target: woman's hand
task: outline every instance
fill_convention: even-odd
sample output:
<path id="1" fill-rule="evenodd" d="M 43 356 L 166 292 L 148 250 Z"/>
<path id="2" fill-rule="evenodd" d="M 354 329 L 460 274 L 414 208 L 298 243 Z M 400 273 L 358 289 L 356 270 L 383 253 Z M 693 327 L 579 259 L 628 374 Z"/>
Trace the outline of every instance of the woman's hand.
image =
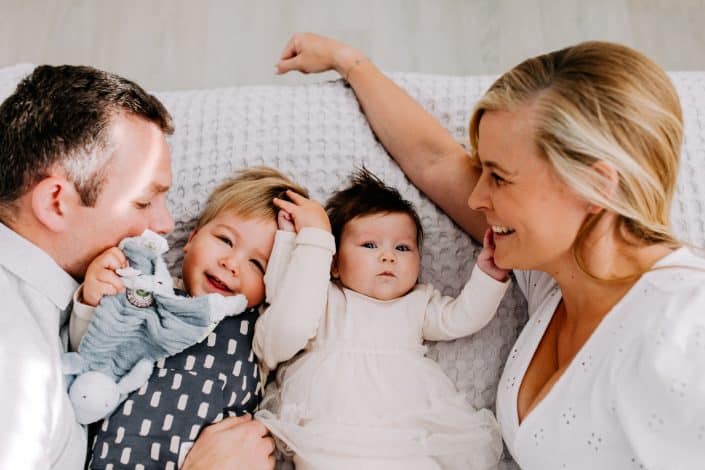
<path id="1" fill-rule="evenodd" d="M 114 295 L 125 290 L 124 281 L 116 274 L 115 270 L 126 267 L 128 264 L 125 256 L 119 248 L 114 247 L 107 250 L 95 258 L 90 264 L 86 273 L 82 290 L 82 302 L 93 307 L 97 306 L 103 296 L 108 295 Z"/>
<path id="2" fill-rule="evenodd" d="M 273 199 L 274 205 L 278 207 L 281 211 L 288 213 L 294 224 L 297 234 L 303 227 L 315 227 L 330 232 L 331 230 L 330 222 L 324 208 L 317 202 L 306 198 L 293 191 L 287 190 L 286 194 L 290 201 L 278 198 Z"/>
<path id="3" fill-rule="evenodd" d="M 365 58 L 364 54 L 357 50 L 333 39 L 311 33 L 296 33 L 288 41 L 276 66 L 277 72 L 281 74 L 294 70 L 304 73 L 315 73 L 336 70 L 342 77 L 347 79 L 348 73 L 354 65 Z"/>
<path id="4" fill-rule="evenodd" d="M 494 238 L 492 230 L 488 228 L 485 233 L 483 243 L 483 248 L 477 259 L 477 265 L 483 272 L 500 282 L 505 282 L 508 278 L 509 274 L 509 270 L 498 267 L 495 263 L 494 256 L 495 249 Z"/>

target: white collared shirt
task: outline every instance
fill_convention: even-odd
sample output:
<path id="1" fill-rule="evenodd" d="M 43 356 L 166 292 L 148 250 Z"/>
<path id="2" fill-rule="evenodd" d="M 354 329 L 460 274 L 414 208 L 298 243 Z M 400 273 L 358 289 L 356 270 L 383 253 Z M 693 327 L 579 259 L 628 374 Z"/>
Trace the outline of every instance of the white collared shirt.
<path id="1" fill-rule="evenodd" d="M 0 390 L 0 469 L 83 469 L 86 452 L 86 437 L 83 428 L 77 423 L 67 394 L 61 366 L 61 355 L 65 350 L 65 342 L 60 339 L 60 327 L 65 324 L 71 298 L 78 285 L 49 255 L 4 225 L 0 224 L 0 351 L 0 375 L 3 381 Z"/>

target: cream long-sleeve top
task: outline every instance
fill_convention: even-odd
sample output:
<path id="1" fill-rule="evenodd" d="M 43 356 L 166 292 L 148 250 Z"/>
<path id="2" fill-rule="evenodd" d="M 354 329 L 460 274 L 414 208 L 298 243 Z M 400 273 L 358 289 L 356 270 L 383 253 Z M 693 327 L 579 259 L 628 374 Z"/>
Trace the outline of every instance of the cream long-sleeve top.
<path id="1" fill-rule="evenodd" d="M 409 329 L 415 337 L 404 339 L 421 347 L 423 340 L 450 340 L 469 335 L 484 327 L 494 315 L 497 307 L 509 284 L 495 280 L 476 267 L 459 296 L 455 298 L 444 296 L 430 285 L 419 284 L 403 297 L 389 301 L 378 301 L 330 282 L 329 274 L 335 247 L 333 236 L 329 232 L 314 228 L 304 228 L 298 233 L 278 231 L 265 278 L 269 306 L 257 320 L 253 349 L 267 370 L 274 369 L 278 364 L 290 359 L 301 350 L 310 347 L 315 342 L 320 344 L 331 338 L 339 339 L 356 335 L 354 331 L 339 331 L 345 328 L 346 322 L 341 320 L 341 313 L 352 305 L 363 305 L 367 301 L 375 303 L 384 310 L 404 311 L 409 322 L 414 322 L 416 328 Z M 391 335 L 391 331 L 362 331 L 359 335 L 372 334 Z M 365 300 L 361 304 L 350 299 Z"/>

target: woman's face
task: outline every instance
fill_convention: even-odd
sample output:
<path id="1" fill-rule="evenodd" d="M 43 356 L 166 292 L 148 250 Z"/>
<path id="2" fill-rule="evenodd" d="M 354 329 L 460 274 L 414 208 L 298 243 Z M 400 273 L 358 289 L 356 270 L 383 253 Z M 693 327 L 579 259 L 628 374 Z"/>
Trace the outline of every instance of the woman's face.
<path id="1" fill-rule="evenodd" d="M 577 196 L 558 176 L 546 158 L 541 155 L 534 141 L 533 130 L 533 112 L 531 106 L 523 106 L 511 111 L 490 111 L 483 114 L 479 126 L 478 154 L 482 168 L 482 173 L 477 185 L 469 197 L 468 204 L 471 208 L 485 213 L 488 224 L 492 227 L 496 246 L 495 259 L 498 266 L 505 268 L 542 270 L 550 272 L 560 268 L 561 263 L 572 259 L 571 246 L 588 212 L 588 203 Z"/>

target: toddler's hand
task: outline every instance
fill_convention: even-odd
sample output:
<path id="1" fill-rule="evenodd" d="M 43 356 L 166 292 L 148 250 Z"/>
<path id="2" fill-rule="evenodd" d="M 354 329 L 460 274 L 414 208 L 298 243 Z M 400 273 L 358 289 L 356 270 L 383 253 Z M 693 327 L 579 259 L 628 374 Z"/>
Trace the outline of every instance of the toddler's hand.
<path id="1" fill-rule="evenodd" d="M 508 278 L 509 270 L 498 267 L 495 263 L 494 257 L 495 247 L 493 234 L 492 230 L 488 228 L 484 235 L 483 248 L 478 256 L 477 264 L 482 271 L 498 281 L 505 282 Z"/>
<path id="2" fill-rule="evenodd" d="M 282 231 L 295 232 L 295 226 L 292 218 L 290 214 L 284 210 L 280 210 L 277 215 L 277 219 L 278 229 Z"/>
<path id="3" fill-rule="evenodd" d="M 287 212 L 293 220 L 294 226 L 297 233 L 304 227 L 314 227 L 331 232 L 331 227 L 328 217 L 323 207 L 317 202 L 306 198 L 288 189 L 286 195 L 290 198 L 291 202 L 276 197 L 273 201 L 276 206 L 283 211 Z"/>
<path id="4" fill-rule="evenodd" d="M 126 267 L 128 264 L 124 254 L 119 248 L 114 247 L 107 250 L 95 258 L 90 264 L 87 270 L 82 291 L 82 299 L 83 303 L 96 307 L 104 295 L 113 295 L 125 290 L 124 282 L 115 272 L 116 269 Z"/>

